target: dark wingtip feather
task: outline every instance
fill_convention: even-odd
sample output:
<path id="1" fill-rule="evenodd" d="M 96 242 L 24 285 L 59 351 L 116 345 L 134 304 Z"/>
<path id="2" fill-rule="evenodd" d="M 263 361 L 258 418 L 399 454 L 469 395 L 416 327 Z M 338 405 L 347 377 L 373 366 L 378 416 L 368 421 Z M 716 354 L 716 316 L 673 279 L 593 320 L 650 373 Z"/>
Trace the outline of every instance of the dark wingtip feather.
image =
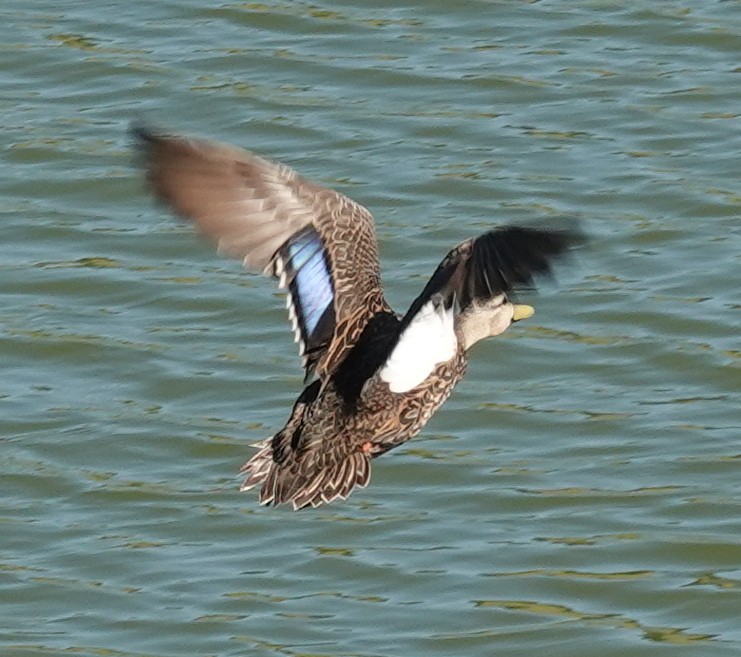
<path id="1" fill-rule="evenodd" d="M 534 288 L 534 278 L 552 278 L 551 264 L 587 240 L 586 235 L 577 219 L 567 218 L 559 221 L 556 227 L 554 222 L 524 226 L 503 226 L 461 243 L 448 253 L 422 291 L 409 308 L 400 326 L 401 331 L 409 324 L 422 306 L 435 294 L 441 294 L 448 306 L 456 304 L 461 311 L 476 301 L 484 302 L 503 293 L 513 297 L 517 290 Z"/>
<path id="2" fill-rule="evenodd" d="M 129 134 L 135 154 L 135 164 L 146 172 L 148 178 L 150 178 L 151 173 L 150 169 L 156 145 L 160 138 L 158 131 L 145 124 L 143 121 L 137 120 L 131 123 L 129 127 Z"/>
<path id="3" fill-rule="evenodd" d="M 145 140 L 149 138 L 154 132 L 142 121 L 137 119 L 137 120 L 131 122 L 129 129 L 129 133 L 132 138 L 136 141 Z"/>
<path id="4" fill-rule="evenodd" d="M 553 225 L 507 226 L 495 229 L 480 236 L 474 240 L 469 269 L 467 292 L 471 299 L 484 299 L 503 292 L 510 293 L 520 289 L 533 289 L 535 277 L 552 278 L 552 264 L 554 260 L 564 257 L 573 249 L 587 241 L 578 219 L 561 220 L 557 229 Z"/>
<path id="5" fill-rule="evenodd" d="M 158 138 L 158 131 L 154 129 L 140 120 L 134 120 L 129 127 L 129 135 L 133 143 L 134 147 L 141 151 L 142 149 L 146 150 L 154 144 Z"/>
<path id="6" fill-rule="evenodd" d="M 138 162 L 140 166 L 151 173 L 150 169 L 165 148 L 184 145 L 187 141 L 177 134 L 171 133 L 152 126 L 141 120 L 134 120 L 129 127 L 129 136 L 138 157 Z"/>

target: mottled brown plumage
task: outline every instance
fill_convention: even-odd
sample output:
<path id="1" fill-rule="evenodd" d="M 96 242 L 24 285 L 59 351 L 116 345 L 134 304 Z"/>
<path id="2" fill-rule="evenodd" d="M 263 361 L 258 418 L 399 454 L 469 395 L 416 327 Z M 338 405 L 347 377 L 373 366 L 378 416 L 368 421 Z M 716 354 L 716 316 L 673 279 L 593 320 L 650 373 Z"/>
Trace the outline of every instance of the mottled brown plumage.
<path id="1" fill-rule="evenodd" d="M 346 498 L 354 488 L 366 486 L 370 478 L 370 460 L 415 436 L 449 395 L 466 370 L 467 351 L 477 340 L 503 332 L 512 322 L 532 315 L 532 308 L 512 304 L 506 296 L 517 288 L 532 286 L 534 275 L 550 274 L 550 262 L 581 239 L 574 227 L 558 230 L 516 227 L 499 228 L 459 244 L 445 258 L 404 317 L 393 313 L 382 292 L 373 217 L 365 208 L 341 194 L 305 180 L 288 168 L 227 145 L 160 135 L 144 129 L 135 130 L 153 190 L 173 211 L 197 224 L 201 231 L 217 241 L 220 250 L 242 260 L 246 269 L 271 275 L 287 290 L 288 308 L 307 378 L 316 377 L 298 397 L 287 424 L 275 436 L 256 445 L 259 451 L 241 468 L 246 477 L 242 491 L 260 485 L 260 501 L 265 504 L 291 503 L 296 509 Z"/>

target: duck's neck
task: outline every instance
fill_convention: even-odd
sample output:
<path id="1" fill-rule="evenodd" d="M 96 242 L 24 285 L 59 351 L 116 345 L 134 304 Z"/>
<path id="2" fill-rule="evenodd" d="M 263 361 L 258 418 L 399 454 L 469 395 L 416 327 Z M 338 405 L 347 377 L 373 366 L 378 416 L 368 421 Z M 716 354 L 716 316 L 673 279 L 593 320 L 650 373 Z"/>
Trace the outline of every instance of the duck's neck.
<path id="1" fill-rule="evenodd" d="M 459 337 L 466 351 L 479 341 L 485 338 L 500 334 L 506 330 L 512 322 L 513 310 L 512 303 L 500 298 L 481 305 L 472 304 L 458 317 L 457 326 Z"/>

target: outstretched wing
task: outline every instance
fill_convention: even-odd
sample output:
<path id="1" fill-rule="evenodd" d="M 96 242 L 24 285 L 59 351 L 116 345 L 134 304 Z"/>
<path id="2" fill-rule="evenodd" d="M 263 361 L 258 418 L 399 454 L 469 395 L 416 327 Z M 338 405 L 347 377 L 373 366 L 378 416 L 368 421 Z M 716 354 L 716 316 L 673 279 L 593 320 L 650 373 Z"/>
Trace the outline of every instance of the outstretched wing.
<path id="1" fill-rule="evenodd" d="M 194 222 L 203 233 L 217 241 L 219 250 L 241 260 L 248 270 L 274 276 L 288 292 L 287 305 L 307 378 L 314 372 L 322 379 L 332 373 L 343 359 L 370 317 L 379 309 L 387 309 L 381 289 L 377 246 L 372 215 L 362 206 L 342 194 L 305 180 L 288 167 L 268 161 L 244 150 L 218 143 L 156 134 L 146 129 L 136 127 L 135 132 L 154 193 L 179 215 Z"/>
<path id="2" fill-rule="evenodd" d="M 552 261 L 583 241 L 584 237 L 575 221 L 567 221 L 568 226 L 560 229 L 550 229 L 520 226 L 506 226 L 494 229 L 477 237 L 468 239 L 451 250 L 438 267 L 420 295 L 412 304 L 403 321 L 402 329 L 433 296 L 438 296 L 447 308 L 456 305 L 456 314 L 463 313 L 473 302 L 484 302 L 501 294 L 510 295 L 521 289 L 532 289 L 537 276 L 550 277 Z"/>
<path id="3" fill-rule="evenodd" d="M 437 365 L 453 358 L 459 347 L 458 328 L 462 329 L 466 342 L 464 349 L 477 340 L 491 334 L 492 321 L 498 317 L 497 332 L 505 331 L 512 320 L 532 315 L 531 307 L 506 304 L 509 295 L 519 289 L 532 287 L 535 276 L 551 275 L 551 262 L 583 239 L 575 223 L 568 228 L 559 230 L 511 226 L 499 228 L 463 242 L 448 253 L 402 320 L 397 338 L 381 371 L 381 377 L 394 393 L 407 391 L 422 383 Z M 474 319 L 485 307 L 487 316 L 485 329 Z"/>

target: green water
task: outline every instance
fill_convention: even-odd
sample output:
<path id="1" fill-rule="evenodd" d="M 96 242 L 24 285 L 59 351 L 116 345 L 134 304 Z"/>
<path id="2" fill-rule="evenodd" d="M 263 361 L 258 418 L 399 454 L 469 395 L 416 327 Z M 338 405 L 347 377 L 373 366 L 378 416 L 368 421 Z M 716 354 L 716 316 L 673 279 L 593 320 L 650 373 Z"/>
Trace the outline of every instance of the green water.
<path id="1" fill-rule="evenodd" d="M 0 301 L 0 655 L 167 656 L 203 655 L 417 657 L 546 655 L 550 657 L 735 656 L 741 654 L 741 409 L 739 257 L 741 253 L 741 13 L 738 2 L 330 2 L 62 2 L 5 0 L 0 7 L 1 206 Z M 340 504 L 302 513 L 258 507 L 252 494 L 238 494 L 236 472 L 255 442 L 280 429 L 302 382 L 282 300 L 269 281 L 242 273 L 237 264 L 219 258 L 147 198 L 126 136 L 130 121 L 142 118 L 169 129 L 231 141 L 291 164 L 306 175 L 350 194 L 374 211 L 389 299 L 403 311 L 450 246 L 493 225 L 564 214 L 581 216 L 592 243 L 537 296 L 525 295 L 538 314 L 498 339 L 477 346 L 468 376 L 419 437 L 375 463 L 372 485 Z"/>

